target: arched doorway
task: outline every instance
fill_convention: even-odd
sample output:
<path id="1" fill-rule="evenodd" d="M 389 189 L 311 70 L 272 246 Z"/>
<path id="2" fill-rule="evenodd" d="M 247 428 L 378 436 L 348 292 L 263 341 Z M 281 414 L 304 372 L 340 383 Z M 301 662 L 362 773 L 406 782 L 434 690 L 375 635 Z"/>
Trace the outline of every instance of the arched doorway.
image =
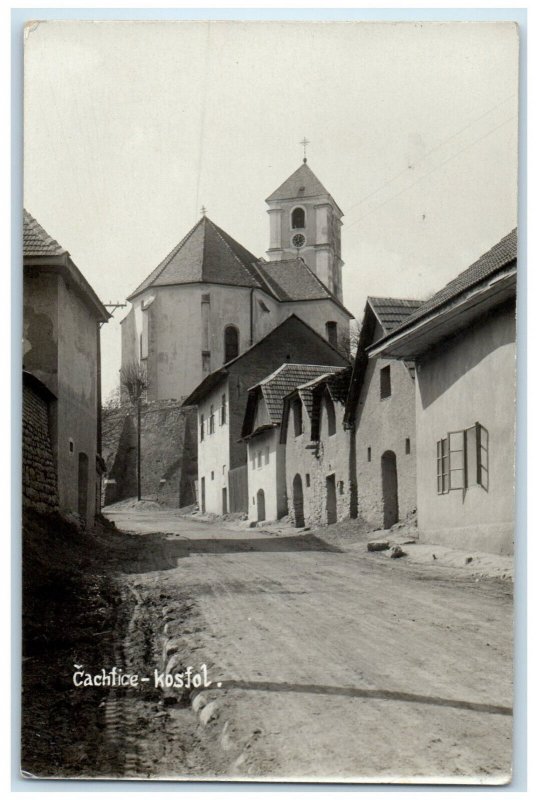
<path id="1" fill-rule="evenodd" d="M 326 502 L 327 524 L 332 524 L 336 523 L 337 519 L 336 483 L 335 478 L 335 473 L 326 477 Z"/>
<path id="2" fill-rule="evenodd" d="M 302 480 L 300 475 L 296 474 L 293 480 L 293 504 L 295 523 L 295 527 L 304 527 L 305 523 L 304 518 L 304 504 Z"/>
<path id="3" fill-rule="evenodd" d="M 398 499 L 398 486 L 396 456 L 393 451 L 385 451 L 381 458 L 382 482 L 383 504 L 383 524 L 385 529 L 389 528 L 397 522 L 399 518 Z"/>
<path id="4" fill-rule="evenodd" d="M 264 521 L 266 517 L 265 508 L 265 497 L 263 489 L 259 489 L 257 493 L 257 521 L 259 522 Z"/>

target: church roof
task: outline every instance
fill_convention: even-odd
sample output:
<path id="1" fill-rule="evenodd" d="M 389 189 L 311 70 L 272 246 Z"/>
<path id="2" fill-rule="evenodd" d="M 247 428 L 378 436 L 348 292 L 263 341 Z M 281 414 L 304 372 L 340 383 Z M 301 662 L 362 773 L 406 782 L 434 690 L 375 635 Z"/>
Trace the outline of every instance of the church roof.
<path id="1" fill-rule="evenodd" d="M 63 255 L 67 252 L 56 240 L 52 238 L 29 212 L 25 210 L 23 212 L 23 254 L 26 256 L 46 256 Z"/>
<path id="2" fill-rule="evenodd" d="M 203 282 L 250 287 L 260 287 L 260 283 L 252 264 L 257 261 L 256 257 L 204 215 L 198 222 L 145 280 L 128 296 L 129 300 L 151 286 L 173 285 Z"/>
<path id="3" fill-rule="evenodd" d="M 319 279 L 303 260 L 299 257 L 294 259 L 275 261 L 259 261 L 256 266 L 265 283 L 277 300 L 284 302 L 324 299 L 331 299 L 342 308 L 347 311 L 340 301 Z M 347 312 L 351 318 L 351 313 Z"/>
<path id="4" fill-rule="evenodd" d="M 266 202 L 288 199 L 324 195 L 328 195 L 329 193 L 322 184 L 307 164 L 303 163 L 300 167 L 279 186 L 266 200 Z"/>

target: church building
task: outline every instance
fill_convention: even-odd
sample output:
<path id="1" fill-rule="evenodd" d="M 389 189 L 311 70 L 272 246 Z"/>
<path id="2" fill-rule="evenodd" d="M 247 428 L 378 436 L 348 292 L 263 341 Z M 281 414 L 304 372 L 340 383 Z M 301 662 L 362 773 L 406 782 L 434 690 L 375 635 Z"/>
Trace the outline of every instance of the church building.
<path id="1" fill-rule="evenodd" d="M 183 400 L 211 373 L 244 352 L 293 314 L 343 353 L 348 354 L 350 313 L 342 303 L 342 267 L 340 237 L 342 211 L 307 164 L 306 157 L 300 167 L 266 199 L 270 221 L 270 243 L 266 258 L 258 258 L 204 215 L 168 255 L 128 297 L 132 307 L 122 322 L 122 366 L 133 363 L 145 364 L 148 380 L 147 401 Z"/>

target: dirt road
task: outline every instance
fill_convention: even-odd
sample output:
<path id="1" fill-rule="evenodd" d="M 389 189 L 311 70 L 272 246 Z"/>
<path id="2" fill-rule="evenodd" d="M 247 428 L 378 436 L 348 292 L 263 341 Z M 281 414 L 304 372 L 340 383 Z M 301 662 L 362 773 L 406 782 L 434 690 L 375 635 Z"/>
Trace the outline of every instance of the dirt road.
<path id="1" fill-rule="evenodd" d="M 154 690 L 138 725 L 153 726 L 151 737 L 131 729 L 123 769 L 129 775 L 224 777 L 279 780 L 404 780 L 460 782 L 506 782 L 511 760 L 511 643 L 512 603 L 509 583 L 473 580 L 434 566 L 426 567 L 365 552 L 364 541 L 341 550 L 310 533 L 279 535 L 259 530 L 234 531 L 217 524 L 195 522 L 171 512 L 116 511 L 109 516 L 120 529 L 136 533 L 144 543 L 138 562 L 124 565 L 121 579 L 126 597 L 131 597 L 130 643 L 123 647 L 122 663 L 151 672 L 154 668 L 171 673 L 206 663 L 213 686 L 199 693 Z M 128 695 L 109 708 L 109 717 L 131 717 Z M 121 718 L 115 737 L 121 740 Z"/>

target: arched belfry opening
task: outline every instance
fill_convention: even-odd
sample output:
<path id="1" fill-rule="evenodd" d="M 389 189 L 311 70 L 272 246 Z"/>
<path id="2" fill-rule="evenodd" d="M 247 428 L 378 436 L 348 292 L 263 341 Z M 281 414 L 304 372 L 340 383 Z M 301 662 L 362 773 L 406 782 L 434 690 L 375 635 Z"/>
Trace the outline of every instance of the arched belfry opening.
<path id="1" fill-rule="evenodd" d="M 305 229 L 305 210 L 301 207 L 297 207 L 293 209 L 291 217 L 292 227 L 294 229 Z"/>
<path id="2" fill-rule="evenodd" d="M 227 325 L 224 330 L 224 364 L 240 355 L 239 354 L 239 330 L 233 325 Z"/>

